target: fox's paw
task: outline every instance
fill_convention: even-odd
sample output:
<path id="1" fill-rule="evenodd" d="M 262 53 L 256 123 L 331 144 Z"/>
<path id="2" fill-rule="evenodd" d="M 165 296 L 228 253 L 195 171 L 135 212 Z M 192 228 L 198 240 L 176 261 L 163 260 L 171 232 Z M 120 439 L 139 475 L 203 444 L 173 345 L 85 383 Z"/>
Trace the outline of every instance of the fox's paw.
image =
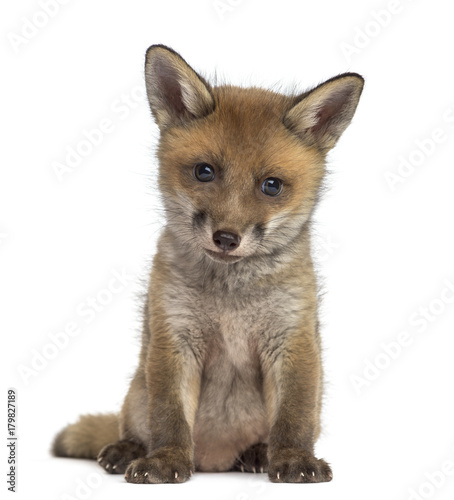
<path id="1" fill-rule="evenodd" d="M 263 473 L 268 471 L 268 462 L 267 453 L 268 445 L 264 443 L 258 443 L 245 450 L 236 460 L 232 468 L 233 471 L 249 472 L 256 473 Z"/>
<path id="2" fill-rule="evenodd" d="M 99 464 L 109 473 L 114 474 L 124 474 L 128 466 L 133 460 L 146 455 L 146 450 L 142 445 L 126 440 L 121 440 L 104 447 L 100 452 L 97 459 Z"/>
<path id="3" fill-rule="evenodd" d="M 333 475 L 330 466 L 322 459 L 318 459 L 301 449 L 285 449 L 274 452 L 271 456 L 268 472 L 269 478 L 272 482 L 309 483 L 327 482 L 332 480 Z"/>
<path id="4" fill-rule="evenodd" d="M 192 476 L 194 469 L 193 461 L 189 458 L 190 454 L 181 448 L 165 447 L 154 451 L 147 457 L 137 459 L 130 464 L 126 471 L 125 478 L 127 482 L 140 484 L 147 483 L 181 483 L 186 481 Z"/>

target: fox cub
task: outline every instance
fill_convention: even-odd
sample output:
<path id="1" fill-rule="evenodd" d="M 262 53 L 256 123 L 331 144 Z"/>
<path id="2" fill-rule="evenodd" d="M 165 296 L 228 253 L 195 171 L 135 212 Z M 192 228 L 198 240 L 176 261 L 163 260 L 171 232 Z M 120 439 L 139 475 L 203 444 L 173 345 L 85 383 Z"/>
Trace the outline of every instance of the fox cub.
<path id="1" fill-rule="evenodd" d="M 56 456 L 94 458 L 109 473 L 124 474 L 129 483 L 177 483 L 187 481 L 195 471 L 221 471 L 266 472 L 272 482 L 324 482 L 333 479 L 329 463 L 314 456 L 314 444 L 319 436 L 323 378 L 317 310 L 317 288 L 310 251 L 310 225 L 325 170 L 325 157 L 352 120 L 365 80 L 355 73 L 340 74 L 305 93 L 287 96 L 267 89 L 213 86 L 193 70 L 178 53 L 162 45 L 153 45 L 147 50 L 145 68 L 147 94 L 151 110 L 159 129 L 159 184 L 167 218 L 153 262 L 145 308 L 139 364 L 119 414 L 87 415 L 61 431 L 54 440 L 53 452 Z"/>

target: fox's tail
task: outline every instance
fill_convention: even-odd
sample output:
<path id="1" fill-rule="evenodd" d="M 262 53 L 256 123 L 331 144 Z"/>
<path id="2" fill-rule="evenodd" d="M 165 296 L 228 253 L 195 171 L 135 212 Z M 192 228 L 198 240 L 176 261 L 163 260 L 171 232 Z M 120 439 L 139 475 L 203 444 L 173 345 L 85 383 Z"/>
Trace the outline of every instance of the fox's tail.
<path id="1" fill-rule="evenodd" d="M 104 446 L 119 439 L 119 421 L 118 414 L 110 413 L 108 414 L 86 415 L 82 415 L 76 423 L 68 425 L 58 433 L 54 440 L 51 451 L 53 455 L 60 457 L 68 457 L 96 459 L 98 454 Z"/>

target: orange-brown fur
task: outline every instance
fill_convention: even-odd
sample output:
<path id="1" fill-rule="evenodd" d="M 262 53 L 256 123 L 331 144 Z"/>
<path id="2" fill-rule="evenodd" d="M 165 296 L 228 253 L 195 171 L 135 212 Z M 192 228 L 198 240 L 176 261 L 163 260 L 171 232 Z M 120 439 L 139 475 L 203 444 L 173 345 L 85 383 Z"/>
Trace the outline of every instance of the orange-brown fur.
<path id="1" fill-rule="evenodd" d="M 238 470 L 267 473 L 273 482 L 318 482 L 331 480 L 332 472 L 325 460 L 314 458 L 314 445 L 319 435 L 323 379 L 317 312 L 317 287 L 310 250 L 310 223 L 325 171 L 325 158 L 351 120 L 362 90 L 363 79 L 355 74 L 340 75 L 309 92 L 291 96 L 258 88 L 212 87 L 175 52 L 163 46 L 153 46 L 148 50 L 145 71 L 151 110 L 162 132 L 158 148 L 160 190 L 168 221 L 159 241 L 149 282 L 139 365 L 118 419 L 118 427 L 94 437 L 95 427 L 89 419 L 64 429 L 55 440 L 54 452 L 61 456 L 95 456 L 108 472 L 125 473 L 126 480 L 133 483 L 181 482 L 189 479 L 194 470 L 208 471 Z M 277 179 L 282 189 L 275 197 L 264 190 L 264 180 Z M 199 164 L 215 175 L 207 181 L 196 178 Z M 96 417 L 97 425 L 102 427 L 103 417 Z"/>

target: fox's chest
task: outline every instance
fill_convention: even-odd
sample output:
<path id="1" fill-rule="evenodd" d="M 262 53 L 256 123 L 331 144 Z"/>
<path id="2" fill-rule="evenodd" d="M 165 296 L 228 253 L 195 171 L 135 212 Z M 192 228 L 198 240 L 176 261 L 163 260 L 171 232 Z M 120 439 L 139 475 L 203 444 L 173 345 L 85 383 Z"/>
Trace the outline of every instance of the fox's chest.
<path id="1" fill-rule="evenodd" d="M 174 287 L 170 287 L 165 296 L 166 311 L 169 325 L 177 339 L 183 340 L 182 345 L 189 345 L 206 371 L 213 365 L 219 366 L 224 362 L 238 370 L 253 368 L 257 369 L 262 351 L 267 350 L 276 342 L 280 343 L 285 334 L 296 326 L 300 304 L 292 291 L 283 287 L 244 287 L 226 291 L 222 282 L 203 287 L 186 286 L 180 281 Z"/>
<path id="2" fill-rule="evenodd" d="M 242 309 L 217 307 L 218 312 L 216 318 L 213 331 L 207 334 L 206 340 L 207 344 L 206 361 L 205 365 L 209 366 L 213 363 L 219 362 L 220 358 L 226 359 L 239 370 L 247 365 L 256 365 L 258 362 L 258 344 L 261 330 L 259 314 L 251 307 L 246 306 Z"/>
<path id="3" fill-rule="evenodd" d="M 270 349 L 274 350 L 273 341 L 285 334 L 293 315 L 288 313 L 294 306 L 290 295 L 280 288 L 239 288 L 233 292 L 225 290 L 221 283 L 211 283 L 212 287 L 196 288 L 193 283 L 185 289 L 180 279 L 179 285 L 166 295 L 167 312 L 172 329 L 183 346 L 189 346 L 191 354 L 195 354 L 202 368 L 199 402 L 194 425 L 194 441 L 197 467 L 202 470 L 228 470 L 240 454 L 252 444 L 268 441 L 269 426 L 263 389 L 262 354 Z"/>
<path id="4" fill-rule="evenodd" d="M 263 392 L 263 379 L 261 370 L 259 342 L 264 325 L 261 301 L 259 297 L 250 296 L 243 299 L 238 295 L 232 298 L 221 294 L 211 293 L 203 293 L 198 296 L 193 292 L 191 296 L 181 293 L 175 297 L 175 310 L 180 312 L 174 317 L 177 324 L 173 324 L 184 338 L 184 344 L 189 344 L 191 351 L 201 358 L 202 372 L 200 392 L 194 427 L 195 459 L 198 470 L 215 471 L 229 470 L 236 458 L 248 447 L 258 442 L 266 442 L 269 430 Z"/>
<path id="5" fill-rule="evenodd" d="M 207 341 L 206 354 L 202 378 L 198 410 L 196 414 L 194 433 L 196 464 L 200 470 L 228 470 L 233 464 L 236 458 L 247 448 L 255 443 L 267 441 L 269 430 L 263 392 L 263 383 L 257 341 L 257 333 L 254 322 L 250 315 L 220 313 L 217 328 Z"/>

